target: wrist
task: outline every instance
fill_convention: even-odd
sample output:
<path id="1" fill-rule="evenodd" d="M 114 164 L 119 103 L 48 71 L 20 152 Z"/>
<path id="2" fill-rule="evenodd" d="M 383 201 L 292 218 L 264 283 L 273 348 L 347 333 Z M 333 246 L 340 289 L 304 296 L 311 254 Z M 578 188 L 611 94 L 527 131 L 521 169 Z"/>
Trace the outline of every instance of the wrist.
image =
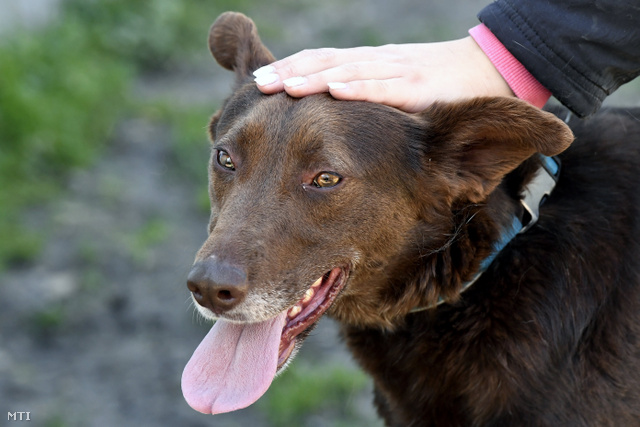
<path id="1" fill-rule="evenodd" d="M 466 61 L 465 68 L 471 72 L 473 89 L 471 93 L 475 96 L 495 96 L 514 97 L 515 95 L 505 79 L 491 61 L 471 36 L 458 40 L 464 44 L 464 56 Z"/>
<path id="2" fill-rule="evenodd" d="M 468 31 L 475 42 L 490 61 L 509 87 L 517 97 L 524 100 L 537 107 L 542 108 L 552 94 L 535 79 L 535 78 L 502 44 L 484 24 L 480 24 Z"/>

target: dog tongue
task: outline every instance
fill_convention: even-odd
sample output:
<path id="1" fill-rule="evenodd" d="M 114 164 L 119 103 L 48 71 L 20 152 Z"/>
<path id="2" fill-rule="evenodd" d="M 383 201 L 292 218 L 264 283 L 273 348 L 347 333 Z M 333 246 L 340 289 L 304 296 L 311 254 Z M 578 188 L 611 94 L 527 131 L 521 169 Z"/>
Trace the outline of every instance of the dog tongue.
<path id="1" fill-rule="evenodd" d="M 277 369 L 280 342 L 287 315 L 286 310 L 273 319 L 253 324 L 235 324 L 219 319 L 197 348 L 183 371 L 182 380 L 182 390 L 186 401 L 193 409 L 206 414 L 215 414 L 228 412 L 247 407 L 263 395 L 271 384 Z"/>

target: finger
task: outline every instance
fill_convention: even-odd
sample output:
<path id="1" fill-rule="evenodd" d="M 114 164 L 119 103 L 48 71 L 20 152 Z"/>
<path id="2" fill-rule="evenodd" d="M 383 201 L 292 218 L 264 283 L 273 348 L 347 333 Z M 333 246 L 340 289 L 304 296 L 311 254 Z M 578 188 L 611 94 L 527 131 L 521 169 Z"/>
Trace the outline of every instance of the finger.
<path id="1" fill-rule="evenodd" d="M 280 76 L 282 80 L 297 76 L 305 76 L 318 73 L 348 63 L 374 60 L 380 53 L 376 54 L 377 48 L 368 47 L 347 48 L 345 49 L 327 48 L 304 50 L 281 60 L 274 62 L 271 66 L 275 72 Z"/>
<path id="2" fill-rule="evenodd" d="M 381 48 L 363 47 L 343 49 L 326 48 L 307 50 L 302 51 L 266 66 L 262 67 L 254 72 L 258 88 L 265 93 L 274 93 L 285 89 L 284 83 L 294 77 L 288 86 L 301 86 L 301 81 L 298 77 L 313 75 L 350 63 L 379 59 L 384 53 Z M 293 91 L 301 96 L 327 90 L 325 89 L 319 90 L 320 85 L 316 84 L 307 89 L 307 91 L 298 89 Z M 325 87 L 327 81 L 323 80 L 320 84 Z"/>
<path id="3" fill-rule="evenodd" d="M 266 66 L 257 70 L 253 73 L 255 78 L 254 80 L 259 90 L 266 94 L 270 94 L 278 92 L 284 90 L 284 86 L 282 80 L 279 75 L 275 73 L 273 67 Z"/>
<path id="4" fill-rule="evenodd" d="M 347 83 L 352 81 L 371 80 L 386 80 L 399 77 L 405 75 L 410 74 L 414 71 L 408 67 L 395 64 L 391 64 L 383 61 L 376 61 L 374 62 L 351 62 L 313 74 L 308 75 L 303 77 L 299 76 L 289 78 L 283 81 L 284 88 L 290 96 L 300 97 L 315 93 L 326 92 L 328 89 L 327 84 L 330 82 L 342 82 Z"/>

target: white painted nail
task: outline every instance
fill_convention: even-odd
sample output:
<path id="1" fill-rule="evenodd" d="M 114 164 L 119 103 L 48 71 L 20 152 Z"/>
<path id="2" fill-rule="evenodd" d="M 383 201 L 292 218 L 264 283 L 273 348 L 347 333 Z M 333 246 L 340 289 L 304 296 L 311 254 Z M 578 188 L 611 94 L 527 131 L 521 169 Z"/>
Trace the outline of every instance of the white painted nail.
<path id="1" fill-rule="evenodd" d="M 327 84 L 330 90 L 342 90 L 347 88 L 347 84 L 342 82 L 329 82 Z"/>
<path id="2" fill-rule="evenodd" d="M 266 74 L 258 76 L 253 80 L 260 86 L 265 86 L 276 82 L 279 78 L 277 74 L 273 73 L 269 74 Z"/>
<path id="3" fill-rule="evenodd" d="M 299 86 L 304 84 L 308 81 L 305 77 L 297 76 L 296 77 L 292 77 L 287 79 L 283 81 L 283 84 L 287 86 L 288 87 L 294 87 Z"/>
<path id="4" fill-rule="evenodd" d="M 271 74 L 275 72 L 275 67 L 271 66 L 272 65 L 268 65 L 259 68 L 253 72 L 254 77 L 259 77 L 264 75 Z"/>

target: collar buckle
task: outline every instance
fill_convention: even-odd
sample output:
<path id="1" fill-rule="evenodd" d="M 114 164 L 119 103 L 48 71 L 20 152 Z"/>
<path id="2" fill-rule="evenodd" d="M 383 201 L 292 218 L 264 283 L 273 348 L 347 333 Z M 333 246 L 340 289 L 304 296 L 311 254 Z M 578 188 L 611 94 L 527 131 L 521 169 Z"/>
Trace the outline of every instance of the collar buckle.
<path id="1" fill-rule="evenodd" d="M 538 154 L 541 162 L 541 166 L 536 173 L 535 177 L 531 181 L 523 190 L 521 202 L 525 214 L 522 222 L 523 226 L 519 233 L 524 233 L 537 223 L 539 216 L 539 211 L 540 207 L 551 194 L 556 185 L 560 172 L 560 161 L 558 158 L 545 156 Z"/>

